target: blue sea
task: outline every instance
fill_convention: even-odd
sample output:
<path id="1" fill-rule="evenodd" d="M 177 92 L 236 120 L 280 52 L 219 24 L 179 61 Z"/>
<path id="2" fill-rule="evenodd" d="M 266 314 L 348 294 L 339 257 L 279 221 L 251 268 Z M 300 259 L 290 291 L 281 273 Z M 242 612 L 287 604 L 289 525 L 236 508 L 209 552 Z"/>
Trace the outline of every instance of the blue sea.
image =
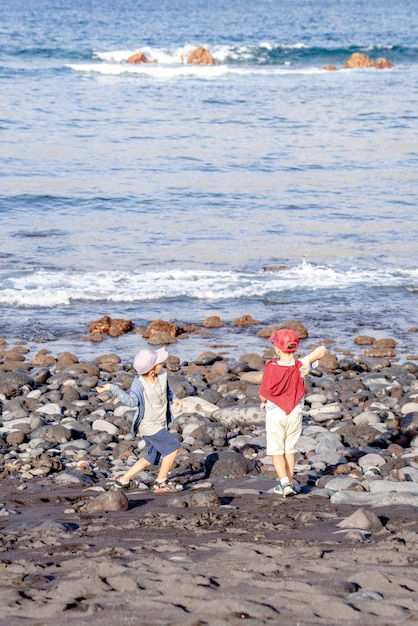
<path id="1" fill-rule="evenodd" d="M 256 336 L 258 329 L 295 318 L 308 328 L 311 341 L 335 340 L 334 351 L 357 350 L 352 338 L 359 334 L 396 338 L 399 357 L 418 354 L 417 312 L 418 294 L 417 240 L 418 212 L 418 13 L 415 0 L 156 0 L 149 2 L 138 0 L 2 0 L 0 28 L 0 334 L 12 343 L 18 340 L 57 352 L 68 348 L 84 357 L 113 350 L 130 356 L 146 344 L 139 334 L 95 344 L 82 340 L 91 321 L 105 315 L 130 319 L 140 328 L 159 318 L 183 325 L 200 323 L 209 315 L 219 315 L 227 325 L 205 337 L 197 335 L 173 345 L 171 352 L 187 359 L 215 346 L 226 357 L 263 349 L 267 343 Z M 391 60 L 393 69 L 343 69 L 353 51 Z M 198 45 L 209 49 L 218 64 L 198 67 L 183 62 Z M 233 327 L 233 319 L 249 314 L 261 324 L 244 330 Z M 133 65 L 126 60 L 139 50 L 156 63 Z M 334 64 L 339 71 L 324 71 L 325 64 Z"/>

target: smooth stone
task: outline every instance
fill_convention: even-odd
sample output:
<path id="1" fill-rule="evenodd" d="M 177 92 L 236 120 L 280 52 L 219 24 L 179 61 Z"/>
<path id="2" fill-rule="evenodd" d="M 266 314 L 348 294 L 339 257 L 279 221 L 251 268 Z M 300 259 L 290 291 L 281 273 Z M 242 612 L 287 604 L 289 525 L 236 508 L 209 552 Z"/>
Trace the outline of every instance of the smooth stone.
<path id="1" fill-rule="evenodd" d="M 341 408 L 339 404 L 329 404 L 316 408 L 311 408 L 309 411 L 309 416 L 316 422 L 322 422 L 334 419 L 340 419 L 343 415 Z"/>
<path id="2" fill-rule="evenodd" d="M 108 433 L 112 435 L 117 435 L 119 432 L 119 428 L 113 424 L 105 420 L 101 419 L 97 419 L 93 422 L 92 427 L 92 429 L 95 430 Z"/>
<path id="3" fill-rule="evenodd" d="M 238 478 L 246 475 L 250 473 L 256 473 L 256 466 L 248 459 L 241 454 L 232 450 L 223 450 L 225 451 L 214 452 L 206 457 L 205 464 L 206 475 L 210 477 L 219 477 Z"/>
<path id="4" fill-rule="evenodd" d="M 312 437 L 306 437 L 305 435 L 301 435 L 296 443 L 296 449 L 306 454 L 306 452 L 310 452 L 316 448 L 318 441 Z"/>
<path id="5" fill-rule="evenodd" d="M 266 438 L 266 434 L 264 433 L 254 437 L 250 438 L 249 442 L 248 440 L 249 445 L 256 447 L 265 448 L 266 448 L 267 443 Z"/>
<path id="6" fill-rule="evenodd" d="M 345 518 L 340 522 L 336 525 L 340 528 L 353 528 L 365 530 L 380 530 L 383 526 L 383 524 L 375 513 L 366 509 L 359 509 L 349 516 Z"/>
<path id="7" fill-rule="evenodd" d="M 358 459 L 358 465 L 363 468 L 380 467 L 386 463 L 385 458 L 381 455 L 374 453 L 370 453 L 363 456 Z"/>
<path id="8" fill-rule="evenodd" d="M 418 494 L 394 492 L 386 493 L 376 493 L 345 491 L 341 491 L 331 495 L 330 502 L 333 504 L 343 504 L 378 507 L 408 505 L 418 508 Z"/>
<path id="9" fill-rule="evenodd" d="M 220 506 L 221 502 L 219 497 L 215 491 L 212 489 L 208 491 L 195 491 L 192 493 L 186 495 L 186 501 L 189 506 L 198 507 L 204 507 L 208 508 Z"/>
<path id="10" fill-rule="evenodd" d="M 316 487 L 312 489 L 311 494 L 317 497 L 321 497 L 325 499 L 330 499 L 330 492 L 325 489 L 327 488 L 320 488 Z M 337 492 L 335 493 L 339 493 L 341 492 Z"/>
<path id="11" fill-rule="evenodd" d="M 317 403 L 324 405 L 326 404 L 328 399 L 326 395 L 322 393 L 314 393 L 307 395 L 305 398 L 305 402 L 310 405 Z"/>
<path id="12" fill-rule="evenodd" d="M 12 430 L 7 434 L 6 439 L 7 444 L 13 446 L 19 446 L 24 442 L 26 437 L 25 433 L 21 430 Z"/>
<path id="13" fill-rule="evenodd" d="M 406 481 L 411 481 L 417 483 L 418 483 L 418 468 L 410 467 L 404 467 L 399 469 L 398 471 L 400 476 L 405 478 Z"/>
<path id="14" fill-rule="evenodd" d="M 70 470 L 66 470 L 59 473 L 54 476 L 54 483 L 62 485 L 72 484 L 91 485 L 94 481 L 89 477 L 77 471 Z"/>
<path id="15" fill-rule="evenodd" d="M 40 438 L 53 444 L 59 444 L 64 443 L 72 439 L 72 435 L 70 430 L 66 427 L 59 424 L 48 424 L 39 428 L 32 432 L 31 439 L 36 438 Z"/>
<path id="16" fill-rule="evenodd" d="M 91 444 L 89 441 L 81 439 L 75 439 L 77 440 L 72 440 L 65 443 L 60 444 L 57 448 L 62 451 L 66 450 L 68 448 L 75 448 L 81 450 L 86 450 L 90 448 Z"/>
<path id="17" fill-rule="evenodd" d="M 229 446 L 238 449 L 238 450 L 249 444 L 252 439 L 251 435 L 241 435 L 241 434 L 235 437 L 230 437 L 229 442 Z"/>
<path id="18" fill-rule="evenodd" d="M 83 510 L 88 512 L 101 511 L 109 511 L 118 512 L 127 511 L 129 508 L 129 501 L 125 494 L 121 491 L 114 491 L 110 490 L 110 491 L 103 493 L 84 505 Z"/>
<path id="19" fill-rule="evenodd" d="M 26 410 L 22 408 L 18 408 L 11 411 L 4 411 L 2 418 L 2 423 L 7 425 L 17 423 L 21 421 L 29 421 L 31 418 Z"/>
<path id="20" fill-rule="evenodd" d="M 402 416 L 400 423 L 400 427 L 402 431 L 413 430 L 417 430 L 418 428 L 418 411 L 413 411 L 415 412 L 409 412 Z"/>
<path id="21" fill-rule="evenodd" d="M 119 405 L 114 409 L 113 413 L 115 417 L 124 417 L 126 414 L 135 410 L 135 407 L 124 405 Z"/>
<path id="22" fill-rule="evenodd" d="M 29 399 L 35 399 L 35 400 L 40 398 L 42 394 L 42 392 L 40 389 L 36 389 L 29 392 L 26 397 Z"/>
<path id="23" fill-rule="evenodd" d="M 347 463 L 347 459 L 342 455 L 335 451 L 329 450 L 319 453 L 321 454 L 316 454 L 308 459 L 310 464 L 316 466 L 319 464 L 325 464 L 325 466 L 344 464 Z"/>
<path id="24" fill-rule="evenodd" d="M 204 490 L 211 489 L 213 485 L 212 486 L 212 482 L 208 481 L 203 481 L 192 485 L 191 488 L 193 490 Z"/>
<path id="25" fill-rule="evenodd" d="M 44 439 L 38 437 L 34 437 L 36 438 L 33 438 L 29 441 L 28 446 L 30 448 L 38 448 L 38 447 L 46 449 L 50 447 L 51 447 L 51 443 L 44 440 Z"/>
<path id="26" fill-rule="evenodd" d="M 361 486 L 361 482 L 357 479 L 353 477 L 346 475 L 338 476 L 333 478 L 326 483 L 325 488 L 330 490 L 337 491 L 345 490 L 350 488 L 354 486 Z"/>
<path id="27" fill-rule="evenodd" d="M 104 409 L 98 408 L 90 413 L 90 418 L 94 418 L 95 417 L 98 419 L 104 419 L 106 415 L 107 411 Z"/>
<path id="28" fill-rule="evenodd" d="M 4 422 L 4 427 L 0 428 L 0 432 L 8 432 L 13 429 L 17 426 L 23 424 L 29 425 L 30 429 L 32 431 L 44 425 L 42 418 L 35 416 L 26 416 L 22 418 L 19 418 Z"/>
<path id="29" fill-rule="evenodd" d="M 204 399 L 197 396 L 188 396 L 182 399 L 181 413 L 197 413 L 206 417 L 211 417 L 213 413 L 220 408 L 216 405 L 211 403 Z"/>
<path id="30" fill-rule="evenodd" d="M 35 412 L 50 416 L 61 415 L 62 411 L 61 407 L 58 404 L 54 403 L 49 403 L 44 405 L 37 408 Z"/>
<path id="31" fill-rule="evenodd" d="M 325 435 L 329 433 L 329 430 L 326 428 L 317 424 L 307 424 L 303 429 L 303 435 L 310 436 L 314 437 L 323 434 Z"/>
<path id="32" fill-rule="evenodd" d="M 405 482 L 400 482 L 381 480 L 375 480 L 370 483 L 370 493 L 382 493 L 384 494 L 392 492 L 405 493 L 413 493 L 418 495 L 418 484 L 414 482 L 409 481 Z"/>
<path id="33" fill-rule="evenodd" d="M 370 411 L 366 411 L 357 415 L 352 419 L 353 423 L 357 425 L 362 424 L 370 424 L 368 425 L 379 423 L 383 420 L 377 415 L 377 414 Z"/>
<path id="34" fill-rule="evenodd" d="M 199 425 L 194 422 L 187 424 L 183 427 L 182 432 L 182 437 L 184 441 L 187 438 L 197 429 Z"/>
<path id="35" fill-rule="evenodd" d="M 248 372 L 245 372 L 239 376 L 241 381 L 251 383 L 249 384 L 259 385 L 261 384 L 263 372 L 261 371 L 252 371 Z"/>
<path id="36" fill-rule="evenodd" d="M 212 419 L 216 420 L 229 430 L 239 427 L 243 427 L 254 424 L 265 423 L 265 412 L 260 409 L 258 404 L 254 405 L 248 405 L 234 406 L 218 409 L 211 414 Z"/>
<path id="37" fill-rule="evenodd" d="M 315 448 L 315 452 L 317 453 L 325 452 L 329 450 L 335 451 L 344 448 L 344 446 L 341 441 L 340 438 L 333 434 L 329 434 L 321 437 L 318 442 Z"/>
<path id="38" fill-rule="evenodd" d="M 418 402 L 408 402 L 402 406 L 401 409 L 402 414 L 405 415 L 408 413 L 413 412 L 418 412 Z"/>

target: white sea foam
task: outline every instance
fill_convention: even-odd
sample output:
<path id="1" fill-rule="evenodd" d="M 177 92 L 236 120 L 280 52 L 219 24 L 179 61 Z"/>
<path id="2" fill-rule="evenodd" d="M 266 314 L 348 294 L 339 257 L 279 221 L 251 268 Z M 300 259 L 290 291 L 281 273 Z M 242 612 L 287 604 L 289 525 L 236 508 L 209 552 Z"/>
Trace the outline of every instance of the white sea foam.
<path id="1" fill-rule="evenodd" d="M 291 74 L 306 75 L 318 74 L 326 71 L 325 70 L 313 67 L 292 67 L 287 63 L 283 66 L 256 66 L 201 65 L 187 64 L 170 65 L 156 64 L 129 64 L 95 63 L 88 63 L 84 64 L 71 64 L 66 66 L 73 71 L 111 76 L 120 76 L 125 74 L 136 75 L 144 75 L 156 79 L 197 78 L 210 80 L 220 78 L 229 75 L 287 75 Z"/>
<path id="2" fill-rule="evenodd" d="M 156 61 L 163 64 L 175 64 L 184 63 L 188 56 L 196 46 L 188 45 L 180 46 L 170 49 L 145 46 L 127 50 L 127 49 L 103 52 L 97 51 L 94 52 L 93 57 L 108 63 L 126 63 L 129 58 L 130 57 L 135 54 L 141 52 L 151 61 Z"/>
<path id="3" fill-rule="evenodd" d="M 131 49 L 125 49 L 106 51 L 95 50 L 92 58 L 109 63 L 126 63 L 129 57 L 137 53 L 141 52 L 150 60 L 155 60 L 159 63 L 168 64 L 176 64 L 185 62 L 188 56 L 197 46 L 192 44 L 184 44 L 186 45 L 169 48 L 163 48 L 147 46 L 146 45 Z M 219 62 L 224 62 L 226 59 L 245 60 L 251 59 L 256 60 L 260 52 L 266 51 L 271 52 L 275 50 L 293 50 L 310 49 L 307 45 L 302 42 L 298 42 L 294 44 L 288 44 L 274 43 L 267 41 L 262 41 L 257 45 L 247 45 L 227 44 L 211 46 L 206 43 L 201 44 L 204 48 L 209 49 L 214 59 Z"/>
<path id="4" fill-rule="evenodd" d="M 224 75 L 229 71 L 227 67 L 218 65 L 214 66 L 185 64 L 172 65 L 154 64 L 135 64 L 92 63 L 88 64 L 73 64 L 68 66 L 72 71 L 87 73 L 94 73 L 111 76 L 117 76 L 125 74 L 138 75 L 144 75 L 160 79 L 166 79 L 182 77 L 196 77 L 206 79 L 218 78 Z"/>
<path id="5" fill-rule="evenodd" d="M 211 301 L 269 296 L 294 290 L 315 291 L 334 289 L 345 289 L 355 286 L 403 287 L 410 290 L 418 279 L 418 270 L 354 269 L 344 270 L 302 262 L 300 265 L 279 271 L 246 272 L 176 269 L 164 271 L 124 272 L 116 271 L 84 272 L 65 272 L 40 270 L 29 273 L 10 275 L 1 282 L 3 286 L 0 290 L 0 304 L 22 307 L 54 307 L 60 305 L 68 305 L 72 302 L 98 302 L 129 303 L 184 298 Z"/>

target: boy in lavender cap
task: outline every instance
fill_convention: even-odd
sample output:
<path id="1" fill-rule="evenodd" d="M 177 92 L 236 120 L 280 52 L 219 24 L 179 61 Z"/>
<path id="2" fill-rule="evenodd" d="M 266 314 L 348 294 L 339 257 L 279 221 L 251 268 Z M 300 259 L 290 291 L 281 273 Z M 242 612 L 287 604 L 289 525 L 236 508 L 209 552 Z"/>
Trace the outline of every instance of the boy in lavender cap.
<path id="1" fill-rule="evenodd" d="M 174 485 L 168 481 L 168 476 L 180 448 L 180 444 L 176 437 L 166 429 L 172 418 L 170 407 L 170 403 L 175 407 L 181 407 L 181 401 L 176 397 L 168 383 L 167 373 L 163 371 L 163 366 L 169 354 L 164 347 L 154 351 L 145 349 L 140 351 L 134 359 L 134 368 L 137 374 L 128 393 L 113 384 L 106 384 L 96 388 L 99 393 L 108 391 L 124 404 L 137 407 L 130 431 L 134 435 L 138 433 L 144 438 L 147 450 L 147 454 L 136 462 L 120 479 L 115 481 L 115 486 L 121 489 L 129 487 L 134 476 L 149 466 L 161 464 L 153 490 L 156 494 L 181 489 L 181 485 Z"/>

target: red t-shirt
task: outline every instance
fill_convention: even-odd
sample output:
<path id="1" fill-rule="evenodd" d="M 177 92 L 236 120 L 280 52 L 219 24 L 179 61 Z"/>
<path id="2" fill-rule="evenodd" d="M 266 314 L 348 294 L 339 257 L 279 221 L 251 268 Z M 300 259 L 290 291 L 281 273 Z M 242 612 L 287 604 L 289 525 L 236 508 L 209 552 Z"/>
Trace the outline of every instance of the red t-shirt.
<path id="1" fill-rule="evenodd" d="M 263 397 L 275 404 L 287 414 L 291 412 L 303 398 L 305 391 L 305 385 L 303 377 L 301 376 L 300 369 L 303 364 L 300 360 L 295 360 L 294 364 L 290 365 L 285 365 L 279 364 L 277 360 L 272 360 L 266 363 L 259 392 L 259 394 Z"/>

